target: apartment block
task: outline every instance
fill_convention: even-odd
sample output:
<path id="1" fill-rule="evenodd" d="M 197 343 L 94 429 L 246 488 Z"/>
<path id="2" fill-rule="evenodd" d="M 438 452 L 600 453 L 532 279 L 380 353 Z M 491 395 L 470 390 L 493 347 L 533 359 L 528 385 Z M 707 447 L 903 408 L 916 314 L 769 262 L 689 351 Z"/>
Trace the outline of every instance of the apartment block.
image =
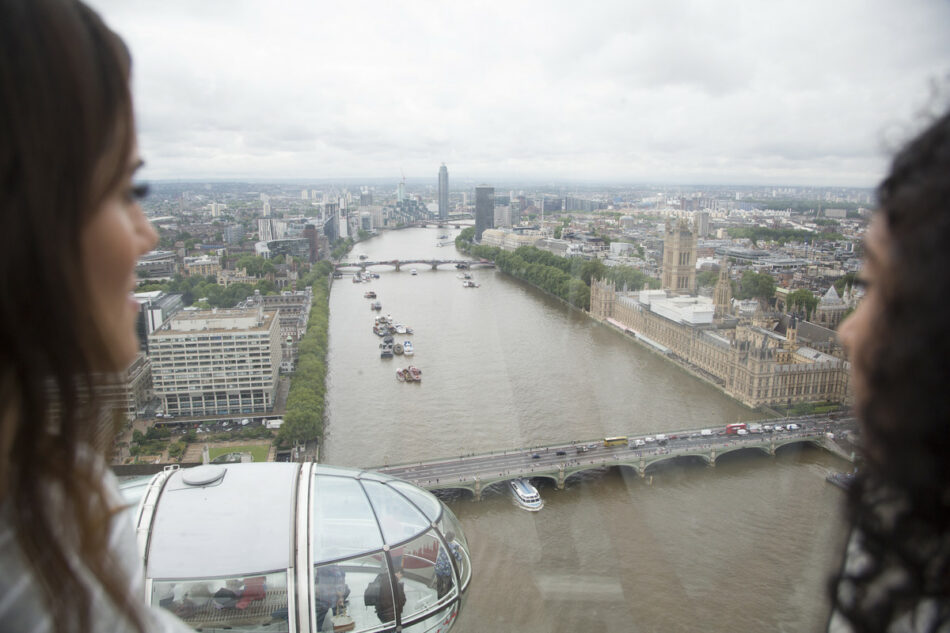
<path id="1" fill-rule="evenodd" d="M 149 336 L 149 346 L 155 395 L 161 398 L 166 413 L 183 416 L 265 412 L 273 409 L 282 354 L 279 311 L 265 312 L 262 305 L 249 309 L 198 311 L 182 311 Z"/>

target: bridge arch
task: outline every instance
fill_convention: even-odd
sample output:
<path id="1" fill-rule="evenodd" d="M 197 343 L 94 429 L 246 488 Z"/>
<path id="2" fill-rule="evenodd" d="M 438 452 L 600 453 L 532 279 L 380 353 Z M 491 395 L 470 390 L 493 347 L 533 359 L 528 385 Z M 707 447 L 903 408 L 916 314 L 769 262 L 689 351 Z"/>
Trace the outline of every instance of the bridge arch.
<path id="1" fill-rule="evenodd" d="M 388 272 L 395 271 L 397 268 L 395 262 L 373 262 L 364 266 L 365 270 L 376 272 Z"/>
<path id="2" fill-rule="evenodd" d="M 743 453 L 748 453 L 757 454 L 761 456 L 770 456 L 771 454 L 768 446 L 755 445 L 751 446 L 741 445 L 728 446 L 718 447 L 716 453 L 716 462 L 718 463 L 719 459 L 727 455 L 731 457 Z"/>
<path id="3" fill-rule="evenodd" d="M 429 487 L 428 490 L 443 500 L 450 500 L 454 497 L 461 499 L 466 497 L 470 500 L 476 500 L 477 498 L 475 492 L 471 487 L 459 486 L 446 486 L 442 487 Z"/>
<path id="4" fill-rule="evenodd" d="M 701 453 L 696 454 L 676 455 L 667 455 L 651 460 L 643 469 L 644 475 L 654 474 L 664 468 L 678 464 L 702 466 L 708 466 L 711 460 L 709 455 Z"/>
<path id="5" fill-rule="evenodd" d="M 795 447 L 799 448 L 804 445 L 810 445 L 819 449 L 824 448 L 818 439 L 806 437 L 798 437 L 794 438 L 788 438 L 774 443 L 776 455 L 787 451 L 786 447 Z"/>

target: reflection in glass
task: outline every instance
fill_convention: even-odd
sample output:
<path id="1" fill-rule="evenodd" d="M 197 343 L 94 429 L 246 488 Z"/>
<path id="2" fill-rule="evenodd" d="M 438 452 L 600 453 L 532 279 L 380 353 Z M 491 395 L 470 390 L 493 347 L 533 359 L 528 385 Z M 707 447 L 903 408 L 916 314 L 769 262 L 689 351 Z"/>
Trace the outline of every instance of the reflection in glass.
<path id="1" fill-rule="evenodd" d="M 174 613 L 191 627 L 205 631 L 232 630 L 257 630 L 266 626 L 267 631 L 288 632 L 288 605 L 286 572 L 227 578 L 153 581 L 151 602 Z"/>
<path id="2" fill-rule="evenodd" d="M 446 552 L 433 531 L 421 536 L 402 547 L 402 574 L 407 601 L 403 616 L 405 621 L 423 612 L 431 611 L 443 594 L 439 595 L 438 590 L 440 583 L 437 566 L 438 562 Z M 452 586 L 452 568 L 448 566 L 448 587 Z M 445 585 L 444 577 L 441 585 Z"/>

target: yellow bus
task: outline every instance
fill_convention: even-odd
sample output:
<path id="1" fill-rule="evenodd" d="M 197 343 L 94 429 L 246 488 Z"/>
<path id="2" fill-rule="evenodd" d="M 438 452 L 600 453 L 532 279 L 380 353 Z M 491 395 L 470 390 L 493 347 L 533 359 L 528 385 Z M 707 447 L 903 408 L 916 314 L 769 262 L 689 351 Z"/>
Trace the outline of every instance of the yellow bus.
<path id="1" fill-rule="evenodd" d="M 614 437 L 606 437 L 604 440 L 604 447 L 619 446 L 626 446 L 628 442 L 628 438 L 625 436 L 618 436 Z"/>

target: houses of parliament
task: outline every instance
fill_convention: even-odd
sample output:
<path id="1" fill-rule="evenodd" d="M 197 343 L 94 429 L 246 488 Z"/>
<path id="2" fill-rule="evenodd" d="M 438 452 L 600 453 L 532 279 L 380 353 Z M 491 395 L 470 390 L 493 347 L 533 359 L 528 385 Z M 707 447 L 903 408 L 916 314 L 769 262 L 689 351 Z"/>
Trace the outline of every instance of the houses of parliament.
<path id="1" fill-rule="evenodd" d="M 662 290 L 632 291 L 605 281 L 593 281 L 591 285 L 590 312 L 593 317 L 633 336 L 647 346 L 679 363 L 695 374 L 717 385 L 728 395 L 750 407 L 791 405 L 812 402 L 849 402 L 851 398 L 849 382 L 849 363 L 843 358 L 833 330 L 844 311 L 844 304 L 829 292 L 819 305 L 814 323 L 800 320 L 794 315 L 741 310 L 732 300 L 732 290 L 726 261 L 722 262 L 713 297 L 696 296 L 696 231 L 684 220 L 666 226 L 662 275 Z"/>

